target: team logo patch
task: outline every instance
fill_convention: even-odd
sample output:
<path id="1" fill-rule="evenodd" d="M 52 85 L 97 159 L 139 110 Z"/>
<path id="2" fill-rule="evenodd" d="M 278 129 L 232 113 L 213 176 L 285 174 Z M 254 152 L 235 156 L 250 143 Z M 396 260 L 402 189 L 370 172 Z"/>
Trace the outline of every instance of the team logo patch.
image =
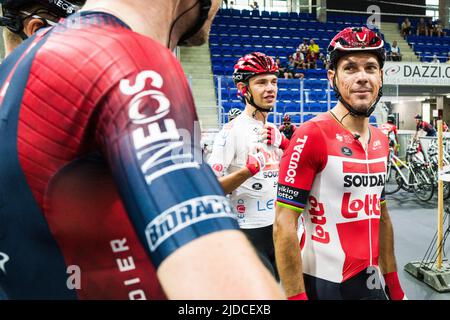
<path id="1" fill-rule="evenodd" d="M 341 152 L 346 156 L 351 156 L 353 155 L 353 151 L 348 147 L 345 146 L 341 148 Z"/>
<path id="2" fill-rule="evenodd" d="M 262 184 L 260 183 L 256 183 L 252 185 L 252 188 L 255 190 L 261 190 L 262 188 Z"/>
<path id="3" fill-rule="evenodd" d="M 240 200 L 239 198 L 238 203 L 236 207 L 237 212 L 241 214 L 245 213 L 246 209 L 245 204 L 244 206 L 244 202 L 241 198 Z"/>
<path id="4" fill-rule="evenodd" d="M 213 170 L 218 172 L 222 172 L 223 170 L 223 165 L 221 164 L 214 164 L 212 167 Z"/>

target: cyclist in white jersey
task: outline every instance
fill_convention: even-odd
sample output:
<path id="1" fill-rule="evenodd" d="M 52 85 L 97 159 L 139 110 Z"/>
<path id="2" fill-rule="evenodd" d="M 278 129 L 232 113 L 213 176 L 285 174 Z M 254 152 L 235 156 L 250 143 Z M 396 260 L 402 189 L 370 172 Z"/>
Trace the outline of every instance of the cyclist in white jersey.
<path id="1" fill-rule="evenodd" d="M 246 104 L 245 110 L 232 121 L 226 124 L 216 138 L 213 146 L 213 150 L 208 162 L 218 177 L 226 194 L 231 193 L 230 197 L 232 205 L 235 209 L 240 227 L 246 234 L 255 247 L 262 260 L 272 273 L 277 277 L 272 236 L 272 228 L 275 212 L 275 199 L 278 177 L 279 161 L 283 152 L 281 149 L 286 147 L 289 142 L 272 123 L 267 123 L 267 116 L 275 104 L 277 95 L 277 78 L 278 68 L 272 58 L 261 53 L 255 52 L 242 57 L 235 66 L 233 77 L 235 83 Z"/>

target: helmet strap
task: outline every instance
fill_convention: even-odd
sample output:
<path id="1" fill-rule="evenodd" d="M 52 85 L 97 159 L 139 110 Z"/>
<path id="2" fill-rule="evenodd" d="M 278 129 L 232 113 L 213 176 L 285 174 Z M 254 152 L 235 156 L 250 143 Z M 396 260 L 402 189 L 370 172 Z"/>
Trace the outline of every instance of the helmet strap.
<path id="1" fill-rule="evenodd" d="M 273 107 L 269 108 L 270 109 L 263 108 L 257 105 L 254 101 L 253 95 L 252 94 L 248 86 L 250 84 L 246 83 L 246 85 L 243 89 L 241 95 L 241 99 L 243 99 L 243 102 L 249 104 L 256 109 L 254 111 L 251 117 L 255 118 L 256 112 L 258 111 L 262 113 L 265 112 L 267 113 L 272 111 L 273 109 Z"/>

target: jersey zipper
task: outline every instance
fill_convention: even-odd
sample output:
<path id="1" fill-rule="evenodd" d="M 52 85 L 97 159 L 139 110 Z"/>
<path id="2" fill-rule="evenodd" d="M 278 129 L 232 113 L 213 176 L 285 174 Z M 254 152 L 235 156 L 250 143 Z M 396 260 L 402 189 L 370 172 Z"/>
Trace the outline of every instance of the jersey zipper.
<path id="1" fill-rule="evenodd" d="M 373 254 L 372 250 L 372 246 L 371 223 L 371 212 L 369 212 L 369 253 L 369 266 L 372 266 L 372 258 Z M 367 148 L 365 148 L 366 163 L 367 169 L 367 173 L 369 176 L 369 165 L 368 160 L 369 162 L 368 154 L 369 142 L 367 145 Z M 368 201 L 371 201 L 369 200 L 373 198 L 371 197 L 369 197 Z M 372 207 L 371 205 L 370 207 Z"/>

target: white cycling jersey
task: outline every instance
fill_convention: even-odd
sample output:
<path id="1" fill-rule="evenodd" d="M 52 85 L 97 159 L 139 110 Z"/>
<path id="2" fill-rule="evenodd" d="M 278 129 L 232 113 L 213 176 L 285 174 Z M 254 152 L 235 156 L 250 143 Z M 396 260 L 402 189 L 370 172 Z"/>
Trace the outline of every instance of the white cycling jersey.
<path id="1" fill-rule="evenodd" d="M 226 124 L 216 137 L 214 142 L 213 149 L 208 161 L 213 170 L 218 177 L 228 175 L 244 167 L 249 153 L 258 149 L 265 155 L 265 166 L 262 171 L 248 179 L 231 194 L 230 199 L 233 206 L 236 212 L 240 227 L 244 229 L 258 228 L 267 226 L 273 224 L 275 215 L 275 201 L 280 159 L 282 154 L 281 150 L 272 146 L 259 142 L 261 133 L 264 126 L 263 122 L 255 119 L 243 112 L 243 113 L 230 122 Z"/>

